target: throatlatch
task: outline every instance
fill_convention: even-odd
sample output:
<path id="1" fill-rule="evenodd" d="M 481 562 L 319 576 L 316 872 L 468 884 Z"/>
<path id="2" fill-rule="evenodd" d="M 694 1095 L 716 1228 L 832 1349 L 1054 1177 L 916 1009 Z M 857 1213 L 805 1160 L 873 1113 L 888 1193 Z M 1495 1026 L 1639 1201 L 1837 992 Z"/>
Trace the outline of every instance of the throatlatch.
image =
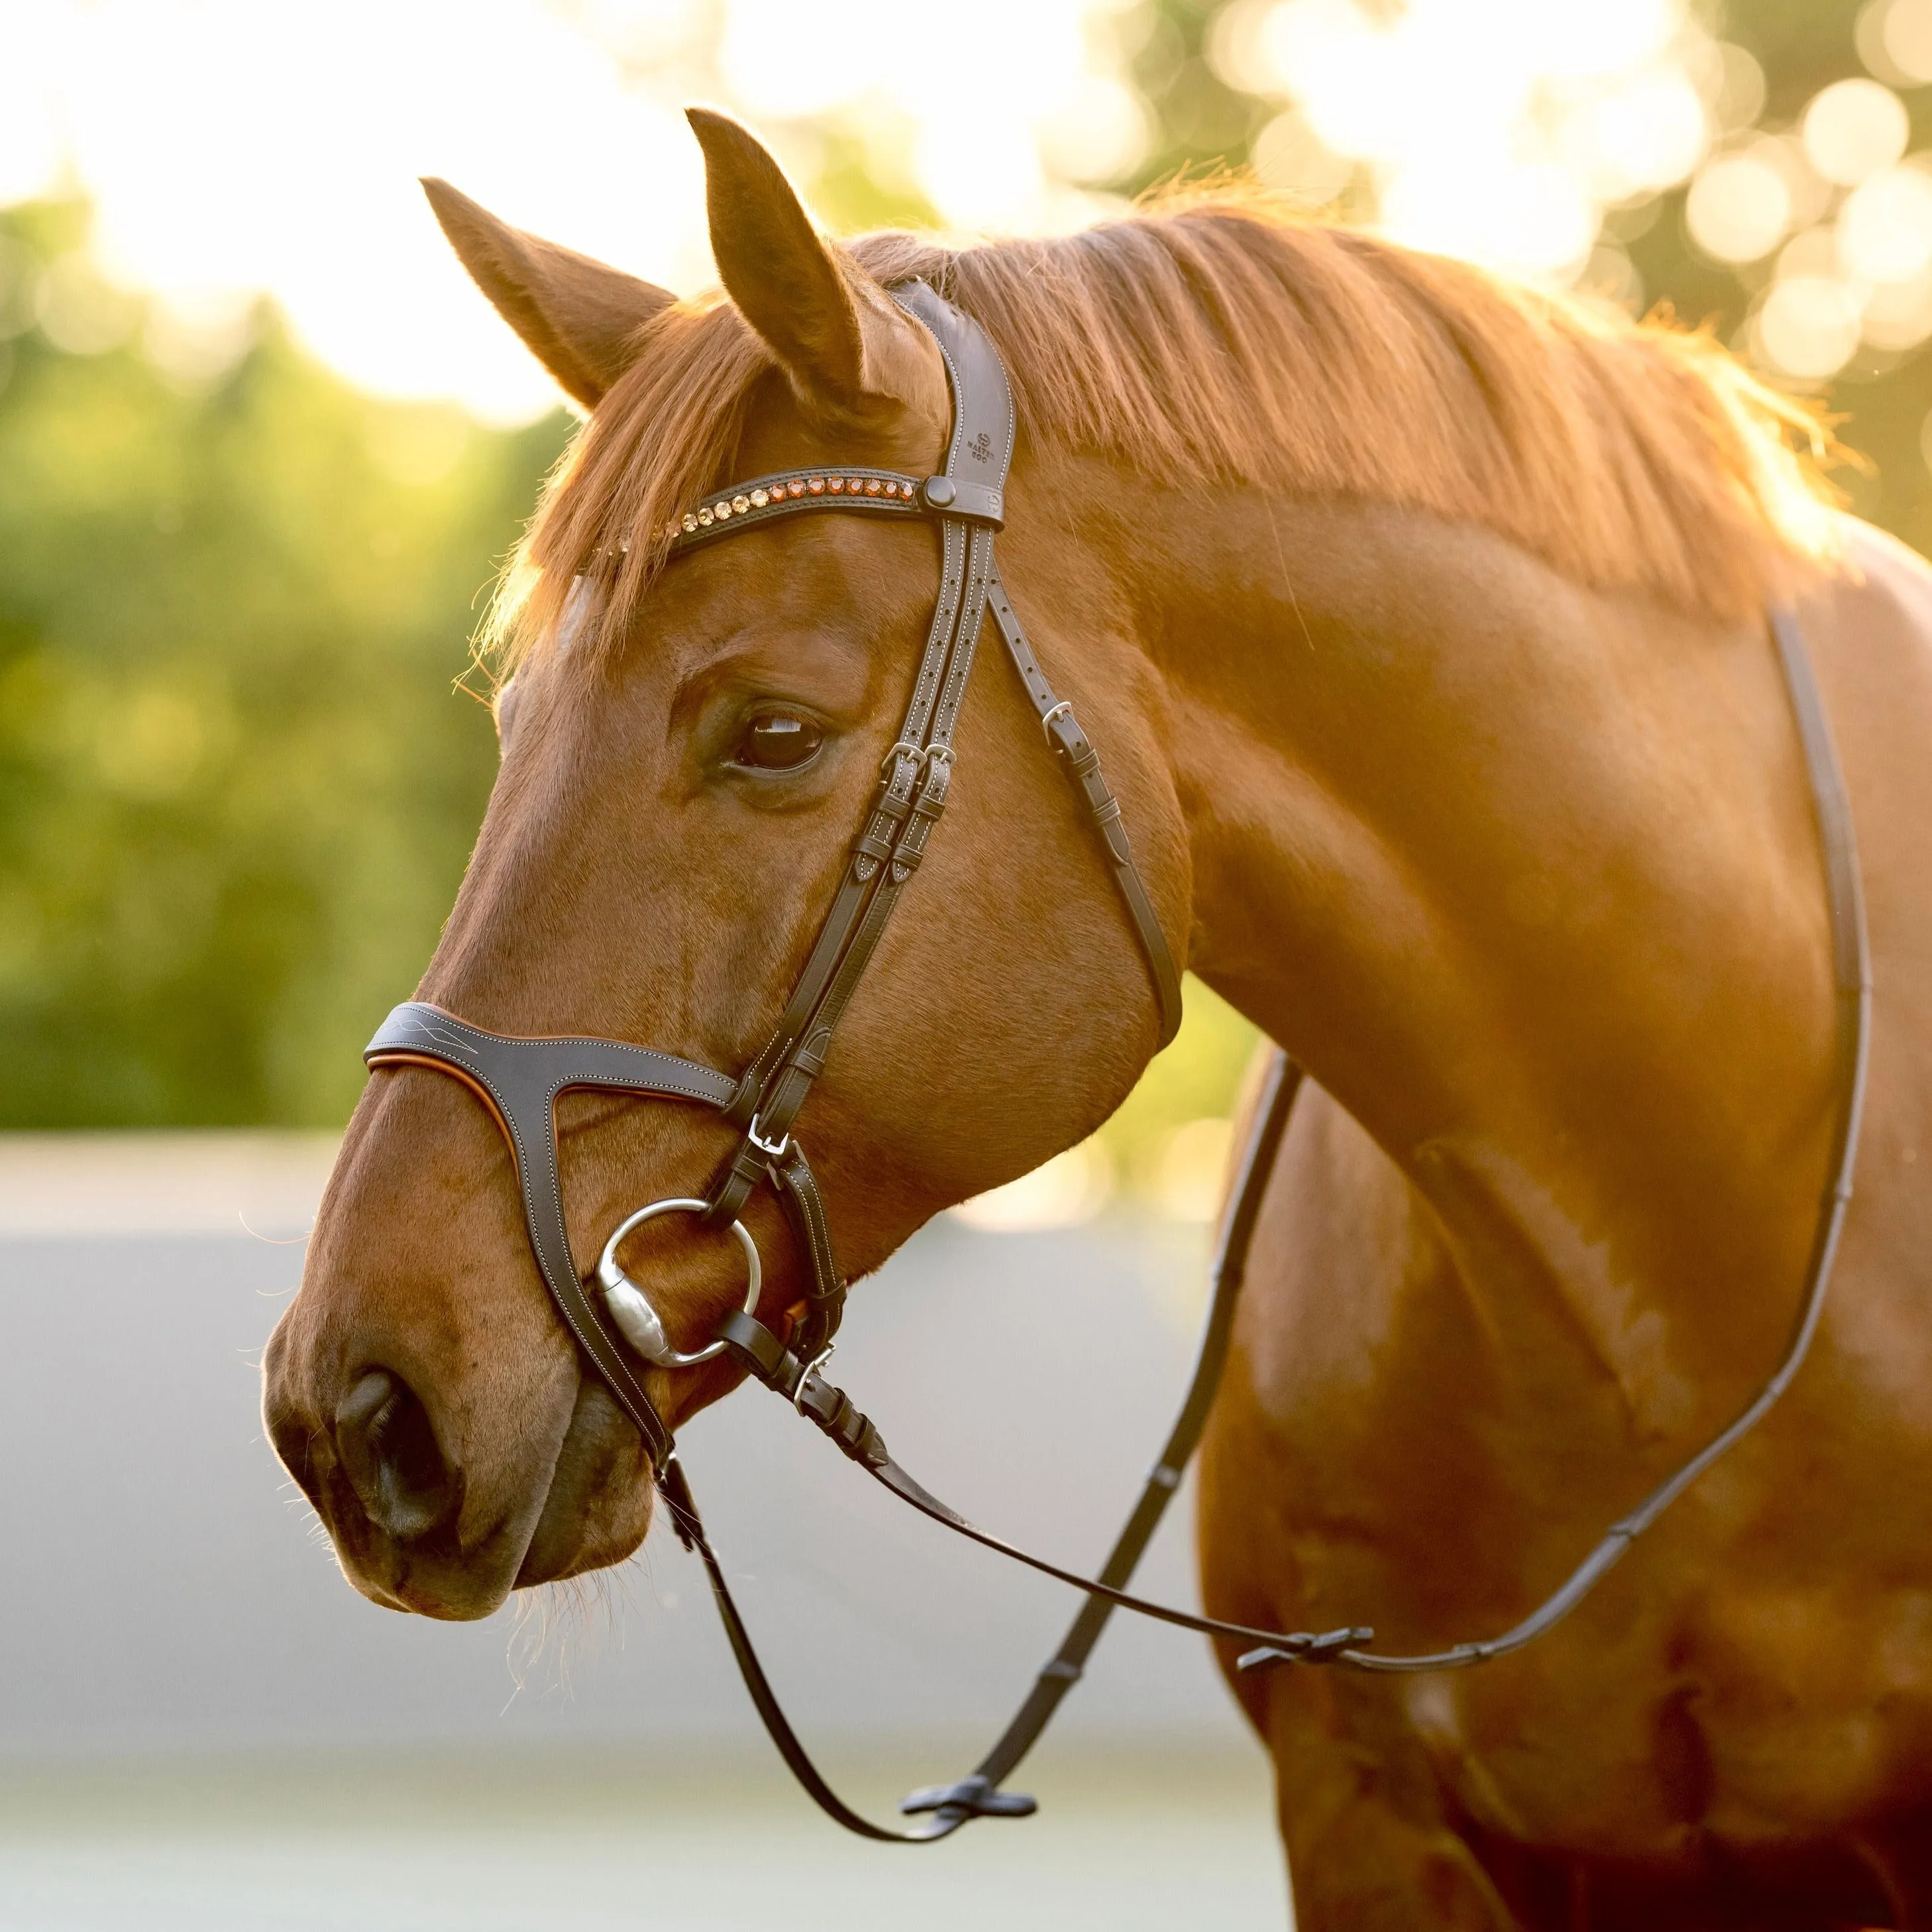
<path id="1" fill-rule="evenodd" d="M 922 479 L 864 466 L 784 471 L 715 493 L 665 532 L 674 556 L 788 514 L 833 510 L 938 524 L 941 586 L 902 725 L 808 958 L 770 1038 L 737 1076 L 644 1047 L 593 1038 L 512 1038 L 491 1033 L 419 1001 L 397 1007 L 364 1052 L 370 1066 L 424 1066 L 460 1078 L 488 1107 L 513 1152 L 531 1244 L 542 1276 L 583 1354 L 643 1434 L 677 1534 L 701 1559 L 749 1693 L 784 1760 L 820 1808 L 847 1829 L 882 1842 L 933 1843 L 974 1817 L 1028 1816 L 1034 1801 L 999 1789 L 1050 1720 L 1116 1606 L 1247 1646 L 1242 1670 L 1299 1662 L 1385 1672 L 1462 1668 L 1520 1649 L 1567 1615 L 1667 1506 L 1762 1417 L 1795 1376 L 1816 1330 L 1851 1190 L 1864 1090 L 1870 994 L 1861 888 L 1847 801 L 1796 619 L 1779 610 L 1772 621 L 1810 776 L 1825 865 L 1838 991 L 1839 1109 L 1832 1164 L 1792 1340 L 1775 1373 L 1735 1421 L 1610 1532 L 1545 1604 L 1502 1636 L 1426 1654 L 1394 1657 L 1366 1650 L 1370 1628 L 1274 1633 L 1201 1616 L 1132 1597 L 1125 1588 L 1198 1443 L 1218 1384 L 1253 1228 L 1302 1075 L 1279 1053 L 1272 1064 L 1223 1228 L 1208 1324 L 1181 1414 L 1099 1577 L 1092 1579 L 1020 1550 L 972 1524 L 918 1484 L 891 1456 L 878 1430 L 820 1370 L 842 1315 L 846 1292 L 812 1170 L 791 1130 L 850 1001 L 946 808 L 955 760 L 954 736 L 985 615 L 989 610 L 1053 752 L 1088 808 L 1152 983 L 1164 1046 L 1180 1023 L 1179 976 L 1091 740 L 1048 681 L 1000 582 L 994 556 L 1016 430 L 1012 394 L 999 356 L 983 330 L 921 282 L 891 291 L 938 342 L 951 386 L 954 420 L 942 471 Z M 1084 1592 L 1088 1599 L 1000 1740 L 966 1778 L 912 1795 L 901 1808 L 926 1820 L 904 1831 L 875 1826 L 842 1803 L 813 1766 L 777 1702 L 706 1536 L 669 1432 L 633 1366 L 632 1352 L 667 1370 L 687 1366 L 722 1351 L 792 1406 L 895 1496 L 952 1531 Z M 710 1106 L 740 1136 L 705 1195 L 652 1202 L 620 1225 L 596 1270 L 604 1305 L 591 1296 L 568 1246 L 554 1113 L 561 1091 L 603 1088 Z M 673 1347 L 647 1296 L 617 1265 L 619 1241 L 642 1220 L 686 1212 L 739 1240 L 748 1265 L 744 1306 L 724 1316 L 711 1344 L 686 1354 Z M 774 1328 L 758 1318 L 762 1271 L 740 1210 L 760 1186 L 775 1190 L 812 1279 L 802 1312 Z"/>

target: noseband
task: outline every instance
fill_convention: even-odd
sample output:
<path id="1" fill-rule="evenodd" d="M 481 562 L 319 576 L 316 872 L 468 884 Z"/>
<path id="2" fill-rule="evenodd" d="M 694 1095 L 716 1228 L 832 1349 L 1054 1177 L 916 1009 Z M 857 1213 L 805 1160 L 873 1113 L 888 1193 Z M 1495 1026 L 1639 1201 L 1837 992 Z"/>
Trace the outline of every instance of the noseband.
<path id="1" fill-rule="evenodd" d="M 1861 887 L 1843 782 L 1800 633 L 1787 610 L 1771 620 L 1810 782 L 1825 866 L 1838 990 L 1838 1108 L 1833 1156 L 1795 1331 L 1779 1367 L 1737 1419 L 1606 1534 L 1565 1582 L 1529 1617 L 1499 1637 L 1416 1657 L 1366 1651 L 1372 1630 L 1276 1633 L 1192 1615 L 1129 1595 L 1128 1582 L 1202 1433 L 1226 1355 L 1250 1240 L 1301 1074 L 1276 1054 L 1223 1228 L 1207 1328 L 1184 1408 L 1099 1578 L 1088 1578 L 1004 1542 L 952 1510 L 897 1465 L 874 1425 L 819 1372 L 841 1322 L 846 1294 L 815 1178 L 792 1130 L 854 992 L 944 810 L 955 766 L 954 734 L 985 616 L 990 613 L 1056 760 L 1084 802 L 1152 983 L 1163 1046 L 1179 1029 L 1182 1000 L 1174 963 L 1090 739 L 1048 682 L 1001 584 L 994 556 L 1016 422 L 1004 365 L 983 329 L 916 280 L 890 293 L 934 338 L 946 368 L 954 418 L 942 470 L 922 479 L 874 468 L 807 466 L 715 492 L 666 532 L 673 557 L 784 516 L 828 510 L 938 524 L 941 544 L 940 589 L 902 722 L 811 952 L 772 1035 L 736 1076 L 632 1043 L 586 1037 L 511 1037 L 488 1031 L 422 1001 L 397 1006 L 364 1052 L 370 1067 L 425 1066 L 460 1078 L 487 1106 L 512 1150 L 532 1247 L 544 1280 L 580 1348 L 641 1432 L 680 1538 L 701 1558 L 746 1685 L 781 1754 L 810 1794 L 839 1824 L 874 1840 L 932 1843 L 975 1816 L 1028 1815 L 1034 1802 L 998 1788 L 1042 1732 L 1116 1606 L 1245 1645 L 1244 1671 L 1293 1662 L 1392 1672 L 1460 1668 L 1508 1654 L 1542 1634 L 1574 1607 L 1666 1506 L 1762 1417 L 1798 1371 L 1817 1325 L 1852 1186 L 1864 1085 L 1870 994 Z M 812 1765 L 777 1703 L 704 1531 L 668 1430 L 633 1367 L 630 1352 L 670 1370 L 728 1355 L 752 1377 L 781 1394 L 892 1493 L 946 1528 L 1085 1592 L 1088 1600 L 1005 1733 L 973 1774 L 904 1801 L 928 1821 L 905 1832 L 881 1828 L 846 1807 Z M 628 1216 L 610 1235 L 596 1270 L 603 1306 L 589 1294 L 569 1247 L 554 1112 L 560 1093 L 595 1088 L 708 1106 L 740 1136 L 704 1196 L 656 1200 Z M 636 1227 L 676 1213 L 734 1236 L 748 1264 L 746 1297 L 700 1348 L 680 1352 L 650 1299 L 617 1263 L 619 1246 Z M 757 1246 L 738 1216 L 754 1189 L 774 1190 L 811 1277 L 806 1298 L 772 1327 L 757 1318 L 763 1278 Z"/>

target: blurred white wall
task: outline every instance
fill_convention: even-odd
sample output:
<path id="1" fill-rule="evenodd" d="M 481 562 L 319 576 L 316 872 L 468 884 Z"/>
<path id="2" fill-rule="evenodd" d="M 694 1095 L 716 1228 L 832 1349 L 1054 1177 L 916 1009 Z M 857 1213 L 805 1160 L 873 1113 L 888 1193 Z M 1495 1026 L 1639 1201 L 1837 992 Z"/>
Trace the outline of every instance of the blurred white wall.
<path id="1" fill-rule="evenodd" d="M 1198 1640 L 1120 1618 L 1022 1786 L 1039 1792 L 1043 1814 L 1025 1826 L 987 1826 L 916 1874 L 904 1855 L 856 1846 L 811 1813 L 771 1766 L 694 1562 L 664 1534 L 602 1588 L 538 1593 L 532 1614 L 453 1626 L 384 1612 L 352 1593 L 262 1436 L 255 1360 L 302 1267 L 299 1238 L 326 1168 L 327 1144 L 253 1135 L 0 1139 L 0 1539 L 13 1560 L 0 1688 L 0 1922 L 41 1927 L 290 1924 L 536 1926 L 528 1898 L 568 1870 L 583 1925 L 609 1924 L 904 1925 L 1002 1924 L 1174 1924 L 1177 1899 L 1217 1900 L 1216 1925 L 1277 1923 L 1280 1886 L 1262 1762 Z M 1199 1228 L 1106 1218 L 1076 1231 L 994 1234 L 943 1220 L 855 1293 L 836 1371 L 912 1471 L 976 1519 L 1078 1564 L 1097 1562 L 1136 1492 L 1186 1378 L 1205 1240 Z M 959 1775 L 998 1732 L 1076 1606 L 1070 1594 L 957 1541 L 896 1504 L 771 1397 L 746 1389 L 684 1432 L 686 1462 L 772 1671 L 802 1731 L 880 1815 L 905 1784 Z M 1142 1571 L 1144 1584 L 1174 1600 L 1193 1600 L 1184 1496 Z M 620 1914 L 641 1861 L 686 1904 L 669 1917 Z M 362 1874 L 351 1883 L 312 1841 L 270 1858 L 295 1816 Z M 836 1876 L 840 1894 L 770 1916 L 815 1872 Z M 743 1864 L 722 1887 L 694 1861 L 732 1845 Z M 468 1778 L 472 1797 L 422 1808 Z"/>

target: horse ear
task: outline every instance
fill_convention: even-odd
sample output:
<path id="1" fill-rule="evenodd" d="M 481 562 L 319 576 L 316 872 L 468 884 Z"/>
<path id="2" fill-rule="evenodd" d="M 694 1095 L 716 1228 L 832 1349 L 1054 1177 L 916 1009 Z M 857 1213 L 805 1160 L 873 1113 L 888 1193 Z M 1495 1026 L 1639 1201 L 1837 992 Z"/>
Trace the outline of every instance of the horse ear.
<path id="1" fill-rule="evenodd" d="M 630 364 L 641 326 L 676 299 L 670 292 L 506 224 L 440 178 L 424 178 L 422 184 L 446 236 L 476 284 L 568 394 L 587 408 L 592 408 Z"/>
<path id="2" fill-rule="evenodd" d="M 802 400 L 860 414 L 876 400 L 913 400 L 916 393 L 921 349 L 914 328 L 873 280 L 818 236 L 800 201 L 772 157 L 745 128 L 713 111 L 692 106 L 686 115 L 706 157 L 710 238 L 721 279 L 732 301 L 777 356 Z"/>

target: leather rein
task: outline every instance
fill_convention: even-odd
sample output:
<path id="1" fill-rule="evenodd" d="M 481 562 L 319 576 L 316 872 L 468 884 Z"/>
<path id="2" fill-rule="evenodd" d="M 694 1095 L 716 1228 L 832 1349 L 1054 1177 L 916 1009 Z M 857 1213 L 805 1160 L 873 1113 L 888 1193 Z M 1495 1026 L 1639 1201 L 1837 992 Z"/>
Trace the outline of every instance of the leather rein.
<path id="1" fill-rule="evenodd" d="M 982 328 L 921 281 L 890 292 L 935 338 L 948 373 L 954 421 L 942 470 L 923 479 L 868 467 L 804 468 L 735 484 L 684 514 L 669 534 L 673 557 L 788 514 L 831 510 L 938 524 L 941 548 L 940 589 L 902 724 L 813 946 L 772 1035 L 737 1076 L 643 1046 L 596 1038 L 508 1037 L 418 1001 L 398 1006 L 364 1051 L 369 1066 L 423 1066 L 458 1078 L 488 1108 L 513 1153 L 531 1245 L 542 1278 L 579 1348 L 642 1434 L 677 1535 L 702 1561 L 742 1676 L 775 1745 L 808 1793 L 841 1826 L 877 1841 L 933 1843 L 976 1816 L 1030 1815 L 1034 1800 L 1000 1788 L 1048 1724 L 1116 1606 L 1244 1646 L 1243 1671 L 1294 1662 L 1394 1672 L 1466 1667 L 1521 1648 L 1570 1611 L 1666 1508 L 1762 1417 L 1796 1375 L 1817 1328 L 1852 1189 L 1868 1060 L 1870 986 L 1862 890 L 1848 803 L 1825 714 L 1795 617 L 1780 608 L 1770 619 L 1809 776 L 1826 872 L 1837 992 L 1838 1108 L 1832 1162 L 1796 1328 L 1780 1365 L 1737 1418 L 1606 1533 L 1558 1589 L 1521 1623 L 1497 1637 L 1412 1657 L 1370 1651 L 1370 1628 L 1276 1633 L 1196 1615 L 1133 1597 L 1125 1588 L 1198 1442 L 1220 1381 L 1253 1230 L 1303 1073 L 1278 1050 L 1270 1066 L 1220 1235 L 1207 1322 L 1182 1409 L 1100 1575 L 1090 1578 L 1019 1549 L 968 1521 L 920 1484 L 893 1460 L 877 1428 L 822 1373 L 847 1297 L 816 1181 L 791 1130 L 841 1019 L 945 808 L 954 764 L 953 736 L 986 614 L 990 613 L 1054 756 L 1085 804 L 1152 982 L 1164 1046 L 1180 1024 L 1179 976 L 1091 740 L 1047 680 L 1001 584 L 994 554 L 1016 428 L 1012 393 L 1000 356 Z M 902 1801 L 923 1822 L 905 1830 L 878 1826 L 844 1804 L 813 1766 L 779 1706 L 728 1586 L 668 1429 L 634 1368 L 632 1353 L 671 1370 L 728 1354 L 752 1378 L 780 1395 L 893 1495 L 956 1533 L 1076 1588 L 1088 1598 L 1005 1732 L 972 1774 Z M 602 1305 L 588 1292 L 566 1236 L 554 1108 L 559 1093 L 589 1088 L 710 1106 L 740 1137 L 704 1196 L 655 1201 L 618 1226 L 596 1268 Z M 672 1348 L 652 1305 L 616 1262 L 622 1238 L 646 1220 L 682 1212 L 736 1238 L 748 1259 L 748 1293 L 705 1348 L 687 1354 Z M 812 1278 L 808 1295 L 775 1330 L 757 1317 L 762 1278 L 758 1250 L 738 1214 L 758 1186 L 773 1188 Z"/>

